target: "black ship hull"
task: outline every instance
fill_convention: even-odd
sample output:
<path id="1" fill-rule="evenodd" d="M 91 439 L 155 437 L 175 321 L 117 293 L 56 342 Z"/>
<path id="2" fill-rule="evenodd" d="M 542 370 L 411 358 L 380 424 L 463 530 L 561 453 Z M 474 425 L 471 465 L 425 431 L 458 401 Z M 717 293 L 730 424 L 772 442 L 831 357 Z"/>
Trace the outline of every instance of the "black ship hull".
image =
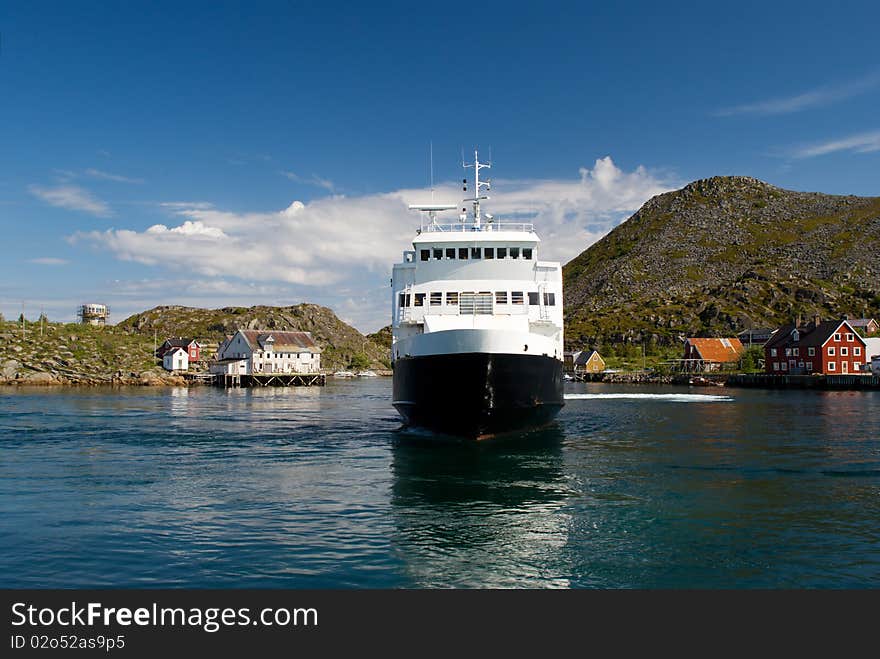
<path id="1" fill-rule="evenodd" d="M 546 356 L 479 353 L 463 353 L 400 358 L 394 363 L 393 404 L 408 425 L 465 438 L 480 439 L 498 434 L 538 427 L 552 421 L 564 404 L 562 361 Z"/>

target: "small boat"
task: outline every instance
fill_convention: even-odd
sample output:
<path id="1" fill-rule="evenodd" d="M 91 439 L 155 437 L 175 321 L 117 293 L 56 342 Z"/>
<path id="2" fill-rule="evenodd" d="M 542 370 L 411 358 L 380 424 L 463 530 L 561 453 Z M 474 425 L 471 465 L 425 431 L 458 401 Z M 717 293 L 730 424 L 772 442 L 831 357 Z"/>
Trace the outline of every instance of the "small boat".
<path id="1" fill-rule="evenodd" d="M 724 383 L 715 381 L 699 376 L 695 377 L 689 379 L 689 385 L 694 386 L 724 386 Z"/>
<path id="2" fill-rule="evenodd" d="M 364 371 L 361 371 L 357 373 L 358 378 L 359 377 L 377 377 L 377 375 L 374 371 L 368 370 Z"/>
<path id="3" fill-rule="evenodd" d="M 333 374 L 334 377 L 341 378 L 350 378 L 355 376 L 354 372 L 348 371 L 338 371 Z"/>

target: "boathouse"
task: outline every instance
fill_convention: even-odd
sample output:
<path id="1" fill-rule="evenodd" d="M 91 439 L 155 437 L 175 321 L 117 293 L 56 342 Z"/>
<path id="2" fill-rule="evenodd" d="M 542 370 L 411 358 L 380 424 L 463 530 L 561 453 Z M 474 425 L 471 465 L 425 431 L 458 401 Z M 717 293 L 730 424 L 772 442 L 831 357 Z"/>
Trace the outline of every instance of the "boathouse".
<path id="1" fill-rule="evenodd" d="M 165 351 L 162 357 L 163 367 L 169 371 L 187 371 L 189 364 L 189 353 L 182 347 L 174 347 Z"/>
<path id="2" fill-rule="evenodd" d="M 573 372 L 578 373 L 598 373 L 604 371 L 606 367 L 606 363 L 599 353 L 595 350 L 589 351 L 582 351 L 573 359 Z"/>
<path id="3" fill-rule="evenodd" d="M 295 373 L 302 374 L 319 373 L 321 351 L 309 332 L 255 330 L 238 330 L 235 334 L 220 343 L 215 360 L 210 367 L 210 372 L 221 375 L 291 374 Z"/>
<path id="4" fill-rule="evenodd" d="M 734 366 L 738 363 L 746 349 L 739 339 L 734 337 L 728 338 L 709 338 L 693 337 L 687 339 L 684 346 L 684 356 L 682 362 L 682 369 L 687 372 L 708 372 L 720 370 L 726 366 Z"/>
<path id="5" fill-rule="evenodd" d="M 867 344 L 847 320 L 834 320 L 821 322 L 817 316 L 810 324 L 799 326 L 792 324 L 781 327 L 765 346 L 765 369 L 767 373 L 780 375 L 817 374 L 832 375 L 860 373 L 864 371 L 864 365 L 872 361 L 867 353 Z"/>

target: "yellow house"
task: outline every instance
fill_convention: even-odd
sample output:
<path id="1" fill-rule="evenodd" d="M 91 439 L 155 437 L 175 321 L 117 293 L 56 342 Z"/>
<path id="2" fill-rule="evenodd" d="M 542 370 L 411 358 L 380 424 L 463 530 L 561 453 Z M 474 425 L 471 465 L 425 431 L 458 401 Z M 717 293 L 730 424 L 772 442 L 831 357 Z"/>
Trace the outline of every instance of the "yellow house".
<path id="1" fill-rule="evenodd" d="M 604 360 L 596 350 L 590 351 L 582 351 L 574 358 L 574 372 L 598 373 L 605 370 L 606 364 Z"/>

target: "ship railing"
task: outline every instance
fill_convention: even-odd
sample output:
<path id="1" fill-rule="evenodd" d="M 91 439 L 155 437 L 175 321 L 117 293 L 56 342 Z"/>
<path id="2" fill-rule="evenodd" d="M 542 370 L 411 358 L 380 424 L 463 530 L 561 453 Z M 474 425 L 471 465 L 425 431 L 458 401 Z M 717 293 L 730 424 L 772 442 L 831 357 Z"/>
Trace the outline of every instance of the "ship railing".
<path id="1" fill-rule="evenodd" d="M 534 224 L 526 222 L 491 221 L 481 225 L 480 227 L 476 227 L 471 223 L 461 223 L 441 224 L 433 223 L 424 225 L 418 230 L 421 232 L 488 232 L 498 231 L 525 232 L 529 233 L 534 232 Z"/>

